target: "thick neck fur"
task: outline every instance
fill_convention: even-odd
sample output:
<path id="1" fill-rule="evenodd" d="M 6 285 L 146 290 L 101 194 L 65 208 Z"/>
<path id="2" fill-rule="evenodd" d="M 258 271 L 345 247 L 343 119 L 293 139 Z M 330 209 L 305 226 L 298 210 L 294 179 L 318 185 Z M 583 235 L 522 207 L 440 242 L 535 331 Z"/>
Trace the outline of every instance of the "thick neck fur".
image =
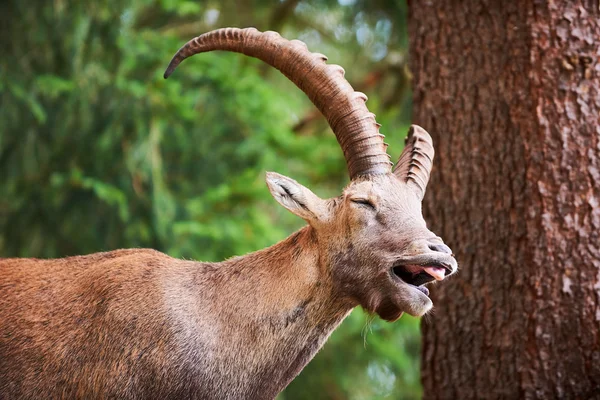
<path id="1" fill-rule="evenodd" d="M 318 240 L 312 228 L 306 227 L 274 246 L 242 257 L 236 257 L 218 264 L 203 264 L 196 272 L 194 280 L 202 285 L 191 285 L 202 290 L 193 302 L 198 304 L 202 313 L 210 307 L 211 318 L 203 331 L 197 337 L 208 350 L 206 354 L 210 364 L 205 366 L 213 370 L 212 376 L 227 375 L 229 395 L 225 398 L 272 398 L 288 384 L 312 358 L 330 334 L 348 314 L 355 304 L 339 295 L 331 279 L 328 261 L 320 256 Z M 206 316 L 199 315 L 201 325 L 206 322 Z M 222 392 L 223 388 L 214 386 L 213 390 Z"/>

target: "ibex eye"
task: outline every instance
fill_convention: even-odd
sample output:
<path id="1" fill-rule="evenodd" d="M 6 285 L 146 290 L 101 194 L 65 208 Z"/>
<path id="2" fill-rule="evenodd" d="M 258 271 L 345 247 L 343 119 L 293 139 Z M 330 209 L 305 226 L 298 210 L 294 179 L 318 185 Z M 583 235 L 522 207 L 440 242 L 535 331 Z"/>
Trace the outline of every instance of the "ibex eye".
<path id="1" fill-rule="evenodd" d="M 376 209 L 375 205 L 369 200 L 364 198 L 355 198 L 351 199 L 352 202 L 364 206 L 368 207 L 374 210 Z"/>

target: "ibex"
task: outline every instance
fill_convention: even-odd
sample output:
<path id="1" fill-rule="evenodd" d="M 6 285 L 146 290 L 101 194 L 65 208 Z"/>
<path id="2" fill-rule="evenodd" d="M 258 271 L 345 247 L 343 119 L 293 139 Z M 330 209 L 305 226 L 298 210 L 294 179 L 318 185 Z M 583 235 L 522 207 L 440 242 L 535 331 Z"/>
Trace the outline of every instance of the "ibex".
<path id="1" fill-rule="evenodd" d="M 274 32 L 230 28 L 211 31 L 188 42 L 176 54 L 165 72 L 166 79 L 187 56 L 214 50 L 228 50 L 256 57 L 276 68 L 303 90 L 327 119 L 343 151 L 351 180 L 340 197 L 324 200 L 294 180 L 275 173 L 267 173 L 266 182 L 276 201 L 309 224 L 274 246 L 215 264 L 176 259 L 151 249 L 122 250 L 51 260 L 6 258 L 0 261 L 0 399 L 102 398 L 129 399 L 272 399 L 302 370 L 351 310 L 358 305 L 392 322 L 405 312 L 418 317 L 433 307 L 425 284 L 452 274 L 458 267 L 450 249 L 426 227 L 420 207 L 429 178 L 434 153 L 429 133 L 413 124 L 405 148 L 394 170 L 374 116 L 365 106 L 366 96 L 353 90 L 345 79 L 342 67 L 325 64 L 326 56 L 309 52 L 303 42 L 285 40 Z"/>

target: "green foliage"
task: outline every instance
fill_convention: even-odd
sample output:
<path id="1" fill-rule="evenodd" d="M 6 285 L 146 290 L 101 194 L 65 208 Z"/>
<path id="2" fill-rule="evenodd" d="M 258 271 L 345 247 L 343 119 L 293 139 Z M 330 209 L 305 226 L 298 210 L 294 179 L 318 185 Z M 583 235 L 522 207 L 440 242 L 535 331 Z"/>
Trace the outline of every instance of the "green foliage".
<path id="1" fill-rule="evenodd" d="M 368 92 L 370 108 L 378 113 L 394 155 L 400 154 L 408 107 L 402 61 L 406 37 L 402 25 L 404 6 L 380 1 L 370 5 L 349 1 L 281 1 L 274 7 L 268 2 L 200 2 L 169 0 L 76 2 L 71 0 L 59 0 L 34 6 L 11 0 L 0 6 L 2 17 L 0 84 L 0 250 L 2 256 L 58 257 L 128 247 L 152 247 L 176 257 L 216 260 L 253 251 L 279 241 L 304 224 L 273 202 L 264 184 L 264 171 L 272 170 L 292 176 L 324 197 L 337 195 L 347 181 L 341 150 L 322 119 L 309 118 L 315 110 L 302 93 L 275 71 L 268 70 L 259 62 L 235 54 L 210 53 L 187 60 L 167 82 L 161 76 L 171 56 L 188 38 L 219 26 L 254 25 L 261 29 L 275 28 L 290 38 L 298 37 L 344 66 L 356 88 Z M 394 324 L 371 320 L 358 309 L 332 336 L 327 346 L 280 397 L 287 399 L 338 399 L 419 398 L 418 360 L 419 348 L 418 320 L 406 317 Z M 368 75 L 377 71 L 377 84 Z M 308 128 L 297 127 L 307 118 Z"/>

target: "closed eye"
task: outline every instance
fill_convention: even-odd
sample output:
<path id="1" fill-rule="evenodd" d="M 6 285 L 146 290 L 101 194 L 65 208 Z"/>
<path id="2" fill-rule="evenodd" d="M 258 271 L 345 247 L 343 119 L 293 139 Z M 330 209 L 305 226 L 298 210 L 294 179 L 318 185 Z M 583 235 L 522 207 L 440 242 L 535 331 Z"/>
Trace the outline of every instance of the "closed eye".
<path id="1" fill-rule="evenodd" d="M 376 208 L 374 204 L 368 199 L 362 198 L 352 198 L 351 200 L 353 203 L 358 204 L 362 206 L 368 207 L 374 210 L 376 210 Z"/>

